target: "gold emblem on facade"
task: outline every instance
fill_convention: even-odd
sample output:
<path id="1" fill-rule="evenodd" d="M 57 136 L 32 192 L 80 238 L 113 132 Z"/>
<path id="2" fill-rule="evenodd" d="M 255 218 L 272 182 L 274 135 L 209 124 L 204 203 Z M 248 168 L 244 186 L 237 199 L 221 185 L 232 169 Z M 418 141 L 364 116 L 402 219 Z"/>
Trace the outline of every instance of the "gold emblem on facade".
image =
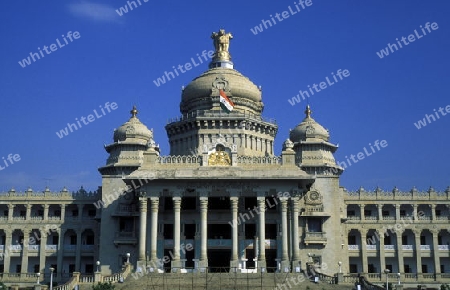
<path id="1" fill-rule="evenodd" d="M 230 166 L 231 164 L 231 159 L 228 153 L 225 151 L 223 146 L 216 146 L 216 151 L 211 153 L 209 156 L 208 161 L 208 165 L 217 166 Z"/>

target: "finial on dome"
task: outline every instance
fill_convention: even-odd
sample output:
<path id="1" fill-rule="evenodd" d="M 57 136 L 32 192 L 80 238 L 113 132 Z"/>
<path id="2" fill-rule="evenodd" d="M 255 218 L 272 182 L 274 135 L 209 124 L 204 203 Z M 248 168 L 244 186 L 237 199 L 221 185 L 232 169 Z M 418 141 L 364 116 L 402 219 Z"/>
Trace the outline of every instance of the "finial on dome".
<path id="1" fill-rule="evenodd" d="M 312 112 L 309 105 L 307 105 L 305 112 L 307 118 L 310 118 Z"/>
<path id="2" fill-rule="evenodd" d="M 135 118 L 138 113 L 138 111 L 135 105 L 134 105 L 131 111 L 130 112 L 133 118 Z"/>
<path id="3" fill-rule="evenodd" d="M 234 37 L 230 32 L 226 33 L 224 29 L 220 29 L 219 32 L 213 32 L 211 36 L 215 48 L 215 52 L 213 56 L 212 61 L 209 66 L 211 68 L 218 67 L 233 68 L 233 64 L 231 61 L 231 56 L 229 52 L 229 48 L 230 40 Z"/>

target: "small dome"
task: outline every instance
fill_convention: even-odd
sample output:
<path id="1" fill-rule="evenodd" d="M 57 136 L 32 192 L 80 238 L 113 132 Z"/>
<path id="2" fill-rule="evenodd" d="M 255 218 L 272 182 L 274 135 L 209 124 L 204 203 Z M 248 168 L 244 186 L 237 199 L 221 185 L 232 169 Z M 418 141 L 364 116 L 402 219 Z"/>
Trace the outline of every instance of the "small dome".
<path id="1" fill-rule="evenodd" d="M 308 105 L 305 112 L 306 116 L 304 120 L 293 129 L 290 133 L 290 141 L 297 142 L 304 141 L 308 138 L 313 138 L 320 139 L 325 141 L 329 141 L 329 132 L 312 118 L 311 117 L 312 110 L 311 112 L 309 105 Z"/>
<path id="2" fill-rule="evenodd" d="M 123 141 L 130 138 L 133 139 L 141 139 L 147 142 L 153 137 L 153 132 L 146 127 L 136 116 L 138 112 L 134 105 L 133 108 L 130 112 L 132 116 L 127 122 L 114 131 L 114 142 Z"/>
<path id="3" fill-rule="evenodd" d="M 213 99 L 214 95 L 213 91 L 223 89 L 225 93 L 229 92 L 230 95 L 227 94 L 236 106 L 236 110 L 250 110 L 258 114 L 262 113 L 263 107 L 261 94 L 261 90 L 250 80 L 239 72 L 230 68 L 216 67 L 208 70 L 196 78 L 183 89 L 182 96 L 182 100 L 180 106 L 181 112 L 185 113 L 196 110 L 210 110 L 213 106 Z"/>

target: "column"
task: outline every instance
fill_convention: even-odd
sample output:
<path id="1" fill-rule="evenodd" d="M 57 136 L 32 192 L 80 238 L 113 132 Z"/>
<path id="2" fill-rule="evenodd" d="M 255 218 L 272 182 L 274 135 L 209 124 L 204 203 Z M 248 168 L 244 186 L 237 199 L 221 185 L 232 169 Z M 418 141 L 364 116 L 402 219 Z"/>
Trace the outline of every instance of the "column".
<path id="1" fill-rule="evenodd" d="M 28 229 L 25 229 L 23 233 L 24 233 L 24 235 L 22 243 L 22 253 L 21 272 L 22 274 L 27 273 L 28 273 L 28 253 L 29 237 L 29 233 Z M 27 212 L 29 206 L 27 204 Z M 31 209 L 31 204 L 30 207 Z"/>
<path id="2" fill-rule="evenodd" d="M 173 201 L 174 221 L 173 229 L 174 233 L 173 232 L 174 241 L 173 239 L 174 245 L 174 254 L 172 262 L 171 261 L 172 269 L 178 270 L 178 268 L 181 268 L 180 253 L 180 221 L 181 217 L 180 213 L 181 209 L 181 197 L 172 197 Z"/>
<path id="3" fill-rule="evenodd" d="M 378 212 L 378 220 L 382 220 L 382 210 L 383 204 L 377 204 Z"/>
<path id="4" fill-rule="evenodd" d="M 139 242 L 139 251 L 138 260 L 141 261 L 145 261 L 146 259 L 146 239 L 147 217 L 147 197 L 140 197 L 139 199 L 140 221 Z"/>
<path id="5" fill-rule="evenodd" d="M 49 204 L 45 204 L 44 207 L 44 213 L 43 220 L 46 220 L 44 221 L 48 220 L 49 206 Z"/>
<path id="6" fill-rule="evenodd" d="M 364 211 L 365 205 L 363 204 L 361 204 L 359 205 L 360 209 L 360 218 L 362 222 L 365 218 L 364 215 Z"/>
<path id="7" fill-rule="evenodd" d="M 76 271 L 79 272 L 81 271 L 81 241 L 82 231 L 81 229 L 76 231 L 77 237 L 76 251 L 75 268 Z M 59 268 L 58 271 L 60 270 Z"/>
<path id="8" fill-rule="evenodd" d="M 259 214 L 258 226 L 258 230 L 259 238 L 258 236 L 259 244 L 258 267 L 262 268 L 266 268 L 265 247 L 265 197 L 257 197 L 258 210 Z"/>
<path id="9" fill-rule="evenodd" d="M 396 215 L 396 220 L 399 221 L 400 219 L 400 204 L 395 204 L 394 207 L 395 205 Z M 402 271 L 401 273 L 403 273 Z"/>
<path id="10" fill-rule="evenodd" d="M 403 255 L 402 238 L 402 232 L 398 231 L 396 232 L 397 242 L 397 247 L 398 263 L 399 273 L 404 273 L 404 259 Z M 399 205 L 398 208 L 400 207 Z"/>
<path id="11" fill-rule="evenodd" d="M 434 271 L 436 274 L 440 274 L 441 273 L 440 268 L 440 262 L 438 246 L 438 238 L 439 230 L 435 229 L 434 229 L 432 230 L 431 230 L 433 242 L 433 249 L 434 267 Z"/>
<path id="12" fill-rule="evenodd" d="M 13 231 L 8 229 L 4 229 L 5 235 L 6 235 L 5 240 L 4 250 L 3 254 L 4 264 L 4 273 L 10 273 L 10 264 L 11 252 L 10 247 L 12 244 L 12 233 Z"/>
<path id="13" fill-rule="evenodd" d="M 83 209 L 84 205 L 80 204 L 77 205 L 78 211 L 78 220 L 81 224 L 82 221 L 82 219 Z"/>
<path id="14" fill-rule="evenodd" d="M 236 269 L 239 265 L 238 258 L 238 223 L 237 225 L 238 217 L 238 197 L 230 197 L 231 208 L 232 224 L 235 225 L 231 227 L 232 233 L 232 249 L 230 265 L 231 268 L 235 267 Z"/>
<path id="15" fill-rule="evenodd" d="M 58 241 L 57 260 L 57 270 L 58 268 L 57 274 L 57 278 L 60 279 L 61 279 L 62 270 L 63 268 L 62 263 L 63 265 L 64 247 L 63 243 L 64 239 L 64 231 L 63 233 L 61 229 L 58 229 L 57 234 L 58 232 Z"/>
<path id="16" fill-rule="evenodd" d="M 417 275 L 422 274 L 422 265 L 421 256 L 420 241 L 420 237 L 421 231 L 419 230 L 414 230 L 413 232 L 415 236 L 415 245 L 416 263 L 417 267 L 416 272 L 419 274 Z"/>
<path id="17" fill-rule="evenodd" d="M 380 272 L 382 272 L 386 269 L 385 260 L 385 250 L 384 245 L 385 247 L 384 240 L 384 232 L 378 229 L 377 231 L 380 238 L 379 241 L 379 249 L 380 267 Z"/>
<path id="18" fill-rule="evenodd" d="M 44 273 L 45 268 L 46 254 L 47 234 L 48 233 L 44 230 L 40 230 L 40 234 L 41 242 L 40 240 L 39 259 L 39 268 L 41 273 Z M 58 268 L 58 272 L 59 271 L 62 269 Z M 44 213 L 44 217 L 45 219 L 45 215 Z"/>
<path id="19" fill-rule="evenodd" d="M 61 209 L 61 221 L 65 222 L 64 221 L 65 219 L 65 215 L 66 205 L 64 204 L 62 204 L 60 205 Z"/>
<path id="20" fill-rule="evenodd" d="M 360 231 L 361 240 L 361 244 L 362 250 L 361 248 L 362 258 L 362 272 L 364 273 L 368 273 L 368 266 L 367 247 L 367 243 L 366 236 L 367 238 L 367 233 L 365 230 L 361 230 L 363 231 Z"/>
<path id="21" fill-rule="evenodd" d="M 151 231 L 150 258 L 152 262 L 158 261 L 157 260 L 157 248 L 158 226 L 158 219 L 159 201 L 159 197 L 151 197 Z"/>
<path id="22" fill-rule="evenodd" d="M 208 197 L 200 197 L 200 205 L 201 233 L 200 252 L 199 267 L 203 268 L 208 266 L 207 253 L 207 217 L 208 201 Z"/>
<path id="23" fill-rule="evenodd" d="M 284 271 L 284 268 L 287 267 L 289 261 L 288 252 L 288 238 L 287 217 L 287 203 L 288 199 L 283 197 L 280 198 L 281 208 L 281 215 L 282 235 L 282 248 L 281 263 L 282 271 Z"/>
<path id="24" fill-rule="evenodd" d="M 431 205 L 431 209 L 432 219 L 433 221 L 436 220 L 436 205 L 434 204 Z"/>
<path id="25" fill-rule="evenodd" d="M 31 209 L 32 205 L 31 204 L 27 204 L 25 205 L 26 207 L 26 219 L 28 222 L 31 218 Z"/>
<path id="26" fill-rule="evenodd" d="M 413 214 L 414 220 L 418 220 L 418 214 L 417 212 L 418 206 L 417 204 L 413 204 Z"/>
<path id="27" fill-rule="evenodd" d="M 293 270 L 295 270 L 295 266 L 299 266 L 299 232 L 298 228 L 299 224 L 298 225 L 299 206 L 299 202 L 297 198 L 292 198 L 291 201 L 292 210 L 291 208 L 292 218 L 292 237 L 293 235 L 292 242 L 292 256 Z"/>
<path id="28" fill-rule="evenodd" d="M 8 220 L 11 221 L 12 221 L 13 217 L 13 214 L 15 205 L 11 204 L 8 204 Z"/>

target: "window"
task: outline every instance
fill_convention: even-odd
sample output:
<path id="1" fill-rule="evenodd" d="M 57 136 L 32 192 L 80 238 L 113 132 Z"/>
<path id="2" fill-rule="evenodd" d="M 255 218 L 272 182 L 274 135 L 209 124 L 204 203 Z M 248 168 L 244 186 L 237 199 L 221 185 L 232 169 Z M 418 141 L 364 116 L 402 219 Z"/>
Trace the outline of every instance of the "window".
<path id="1" fill-rule="evenodd" d="M 245 238 L 248 239 L 254 239 L 256 235 L 256 224 L 250 224 L 246 223 L 244 224 L 245 230 Z"/>
<path id="2" fill-rule="evenodd" d="M 52 236 L 52 245 L 58 245 L 58 236 Z"/>
<path id="3" fill-rule="evenodd" d="M 372 211 L 370 210 L 364 210 L 364 215 L 367 216 L 371 216 L 372 215 Z"/>
<path id="4" fill-rule="evenodd" d="M 356 264 L 350 264 L 350 273 L 358 273 L 358 269 Z"/>
<path id="5" fill-rule="evenodd" d="M 405 273 L 411 273 L 412 271 L 411 267 L 409 265 L 405 264 L 404 267 Z"/>
<path id="6" fill-rule="evenodd" d="M 40 272 L 39 265 L 40 264 L 35 264 L 34 267 L 34 273 L 39 273 Z"/>
<path id="7" fill-rule="evenodd" d="M 42 217 L 44 214 L 43 210 L 38 210 L 37 212 L 37 216 L 38 216 Z"/>
<path id="8" fill-rule="evenodd" d="M 8 210 L 4 210 L 4 216 L 8 216 Z"/>
<path id="9" fill-rule="evenodd" d="M 55 210 L 54 213 L 54 215 L 60 217 L 61 215 L 61 211 L 59 210 Z"/>
<path id="10" fill-rule="evenodd" d="M 71 235 L 70 238 L 70 245 L 76 245 L 77 243 L 77 236 L 75 235 Z"/>
<path id="11" fill-rule="evenodd" d="M 17 264 L 16 267 L 16 273 L 21 273 L 21 264 Z"/>
<path id="12" fill-rule="evenodd" d="M 382 216 L 389 216 L 389 211 L 382 211 Z"/>
<path id="13" fill-rule="evenodd" d="M 72 210 L 72 215 L 73 217 L 77 217 L 78 215 L 78 209 L 74 210 Z"/>
<path id="14" fill-rule="evenodd" d="M 422 245 L 426 245 L 426 237 L 424 236 L 420 236 L 420 244 Z M 422 273 L 426 273 L 428 272 L 424 272 Z"/>
<path id="15" fill-rule="evenodd" d="M 165 239 L 173 239 L 173 224 L 164 224 L 164 226 L 163 235 Z M 208 227 L 208 231 L 209 229 L 211 227 Z"/>
<path id="16" fill-rule="evenodd" d="M 181 205 L 181 209 L 184 210 L 195 210 L 196 208 L 196 203 L 197 199 L 194 197 L 183 197 L 182 200 Z"/>
<path id="17" fill-rule="evenodd" d="M 75 272 L 75 264 L 69 264 L 69 273 L 71 273 Z"/>
<path id="18" fill-rule="evenodd" d="M 422 267 L 422 273 L 428 273 L 428 266 L 425 264 L 423 264 Z"/>
<path id="19" fill-rule="evenodd" d="M 405 234 L 403 237 L 402 235 L 402 245 L 408 245 L 408 238 Z"/>
<path id="20" fill-rule="evenodd" d="M 86 238 L 86 245 L 94 245 L 94 235 L 87 235 Z"/>
<path id="21" fill-rule="evenodd" d="M 348 239 L 348 244 L 351 245 L 355 245 L 357 244 L 356 240 L 356 236 L 349 236 Z"/>
<path id="22" fill-rule="evenodd" d="M 391 245 L 392 244 L 391 241 L 391 236 L 385 236 L 384 239 L 384 244 L 387 245 Z"/>
<path id="23" fill-rule="evenodd" d="M 92 273 L 94 272 L 94 268 L 93 264 L 86 264 L 85 267 L 85 273 Z"/>
<path id="24" fill-rule="evenodd" d="M 21 217 L 25 217 L 26 215 L 26 211 L 22 211 L 24 210 L 20 211 L 20 215 Z"/>
<path id="25" fill-rule="evenodd" d="M 441 210 L 437 210 L 436 208 L 436 212 L 435 210 L 436 213 L 436 216 L 441 216 Z"/>
<path id="26" fill-rule="evenodd" d="M 195 238 L 196 226 L 195 224 L 185 224 L 184 227 L 184 234 L 187 240 L 188 239 L 193 239 Z"/>
<path id="27" fill-rule="evenodd" d="M 390 272 L 391 274 L 393 272 L 392 267 L 392 265 L 386 265 L 386 270 L 387 268 Z"/>
<path id="28" fill-rule="evenodd" d="M 404 217 L 405 215 L 406 217 L 406 211 L 404 210 L 400 210 L 400 216 Z"/>
<path id="29" fill-rule="evenodd" d="M 173 202 L 172 197 L 165 197 L 164 200 L 164 210 L 168 211 L 172 211 L 173 209 Z"/>
<path id="30" fill-rule="evenodd" d="M 353 210 L 348 210 L 347 212 L 347 216 L 355 216 L 355 211 Z"/>
<path id="31" fill-rule="evenodd" d="M 94 209 L 90 209 L 92 210 L 88 210 L 88 216 L 91 217 L 95 217 L 96 215 L 96 210 Z"/>
<path id="32" fill-rule="evenodd" d="M 321 219 L 317 218 L 308 218 L 308 232 L 322 232 L 322 223 Z"/>

